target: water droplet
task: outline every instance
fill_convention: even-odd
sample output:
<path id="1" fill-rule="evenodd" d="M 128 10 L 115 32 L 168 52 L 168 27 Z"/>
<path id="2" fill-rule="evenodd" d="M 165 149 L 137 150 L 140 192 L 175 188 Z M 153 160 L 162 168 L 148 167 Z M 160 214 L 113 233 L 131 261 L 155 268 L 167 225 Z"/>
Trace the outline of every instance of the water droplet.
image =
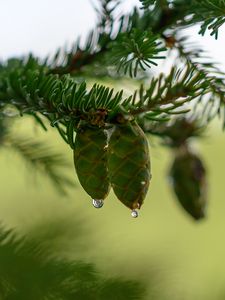
<path id="1" fill-rule="evenodd" d="M 136 210 L 132 210 L 131 215 L 133 218 L 137 218 L 138 216 L 138 212 Z"/>
<path id="2" fill-rule="evenodd" d="M 104 205 L 104 201 L 101 199 L 97 200 L 99 199 L 94 199 L 93 198 L 92 203 L 95 208 L 100 208 Z"/>
<path id="3" fill-rule="evenodd" d="M 146 181 L 141 181 L 141 184 L 144 185 L 146 184 Z"/>

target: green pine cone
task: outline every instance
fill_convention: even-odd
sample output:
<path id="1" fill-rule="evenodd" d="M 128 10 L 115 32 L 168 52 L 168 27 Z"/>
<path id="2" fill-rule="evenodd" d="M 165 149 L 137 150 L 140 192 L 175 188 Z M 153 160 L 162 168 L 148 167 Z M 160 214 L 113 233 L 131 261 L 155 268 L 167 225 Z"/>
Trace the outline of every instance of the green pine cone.
<path id="1" fill-rule="evenodd" d="M 137 123 L 133 121 L 125 124 L 116 125 L 109 142 L 108 159 L 108 167 L 110 180 L 115 194 L 120 201 L 129 208 L 132 209 L 140 208 L 148 190 L 151 175 L 150 172 L 150 161 L 148 143 L 145 135 L 141 128 L 137 124 Z"/>
<path id="2" fill-rule="evenodd" d="M 205 213 L 207 201 L 206 194 L 206 188 L 207 188 L 205 176 L 206 172 L 202 162 L 197 156 L 186 149 L 185 151 L 180 151 L 176 156 L 171 168 L 170 175 L 172 179 L 174 191 L 179 201 L 182 206 L 194 219 L 198 220 L 205 217 Z"/>
<path id="3" fill-rule="evenodd" d="M 74 162 L 76 171 L 80 182 L 85 191 L 94 199 L 102 200 L 105 199 L 109 192 L 110 185 L 108 177 L 107 164 L 107 136 L 106 132 L 102 129 L 95 127 L 85 126 L 80 129 L 77 133 L 75 142 L 74 157 Z"/>

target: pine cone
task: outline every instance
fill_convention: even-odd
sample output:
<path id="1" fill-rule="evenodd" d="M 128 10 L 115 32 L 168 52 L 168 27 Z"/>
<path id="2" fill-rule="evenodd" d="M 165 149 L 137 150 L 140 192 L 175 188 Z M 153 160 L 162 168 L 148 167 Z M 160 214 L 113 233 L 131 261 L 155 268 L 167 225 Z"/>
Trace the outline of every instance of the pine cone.
<path id="1" fill-rule="evenodd" d="M 116 125 L 109 142 L 108 161 L 109 176 L 114 191 L 119 200 L 130 209 L 140 208 L 148 190 L 150 179 L 150 162 L 148 144 L 147 140 L 143 132 L 136 122 L 132 121 L 120 125 Z"/>
<path id="2" fill-rule="evenodd" d="M 206 176 L 206 172 L 202 162 L 199 157 L 187 150 L 187 148 L 184 152 L 180 150 L 176 156 L 171 168 L 170 174 L 172 179 L 174 191 L 179 201 L 182 206 L 193 218 L 197 220 L 205 217 L 205 213 L 207 201 L 206 194 L 206 188 L 207 188 L 205 176 Z"/>
<path id="3" fill-rule="evenodd" d="M 74 155 L 74 162 L 76 171 L 80 182 L 85 191 L 94 199 L 105 199 L 109 192 L 110 186 L 107 169 L 107 135 L 105 131 L 97 127 L 85 126 L 80 129 L 76 135 Z"/>

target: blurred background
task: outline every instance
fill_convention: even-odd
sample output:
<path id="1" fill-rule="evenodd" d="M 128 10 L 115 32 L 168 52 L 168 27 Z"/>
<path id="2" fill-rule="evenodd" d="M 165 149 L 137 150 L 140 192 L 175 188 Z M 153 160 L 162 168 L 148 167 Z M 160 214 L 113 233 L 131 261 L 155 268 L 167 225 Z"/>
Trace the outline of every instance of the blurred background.
<path id="1" fill-rule="evenodd" d="M 143 284 L 145 295 L 143 299 L 225 300 L 225 247 L 224 230 L 225 226 L 224 171 L 225 136 L 222 130 L 222 124 L 218 119 L 212 122 L 206 136 L 199 142 L 194 144 L 196 151 L 200 153 L 207 167 L 209 187 L 209 203 L 207 219 L 195 223 L 178 205 L 170 188 L 167 176 L 172 157 L 170 151 L 160 146 L 156 138 L 150 141 L 153 178 L 150 189 L 138 219 L 132 219 L 129 211 L 115 197 L 112 192 L 105 202 L 104 208 L 97 210 L 92 207 L 91 200 L 78 183 L 74 170 L 71 150 L 58 136 L 54 129 L 50 128 L 47 134 L 35 126 L 28 117 L 15 121 L 14 133 L 26 132 L 43 140 L 49 141 L 69 159 L 71 167 L 67 172 L 77 185 L 69 190 L 68 196 L 61 196 L 44 176 L 33 173 L 19 156 L 4 149 L 0 149 L 0 217 L 2 228 L 12 228 L 18 234 L 41 244 L 51 257 L 68 261 L 80 261 L 93 264 L 103 278 L 118 278 L 136 283 L 137 292 L 140 288 L 139 283 Z M 4 60 L 13 56 L 19 56 L 29 53 L 42 57 L 52 53 L 60 46 L 70 46 L 80 34 L 84 38 L 89 30 L 93 28 L 96 22 L 96 15 L 92 4 L 98 2 L 93 0 L 66 0 L 30 1 L 0 0 L 0 59 Z M 221 69 L 225 69 L 224 43 L 225 27 L 221 27 L 218 41 L 207 35 L 203 37 L 198 35 L 198 26 L 186 31 L 208 51 L 212 57 L 221 64 Z M 123 11 L 128 12 L 135 5 L 140 5 L 136 0 L 124 0 Z M 0 268 L 8 253 L 0 250 Z M 112 299 L 128 299 L 127 297 L 121 298 L 115 296 Z M 135 285 L 130 292 L 135 294 Z M 76 299 L 88 299 L 84 296 Z M 104 298 L 111 299 L 112 295 Z M 163 64 L 159 68 L 164 68 Z"/>

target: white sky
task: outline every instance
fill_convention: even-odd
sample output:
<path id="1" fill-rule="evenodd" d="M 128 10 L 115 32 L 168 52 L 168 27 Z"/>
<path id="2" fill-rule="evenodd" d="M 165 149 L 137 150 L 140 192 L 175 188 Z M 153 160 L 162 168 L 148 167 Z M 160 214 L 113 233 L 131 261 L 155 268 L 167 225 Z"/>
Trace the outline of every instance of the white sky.
<path id="1" fill-rule="evenodd" d="M 31 52 L 39 56 L 44 56 L 55 51 L 59 47 L 66 45 L 71 45 L 79 35 L 84 36 L 90 29 L 94 27 L 96 16 L 91 3 L 97 3 L 97 0 L 35 0 L 0 0 L 0 59 L 5 59 L 9 57 L 22 55 Z M 216 61 L 223 63 L 225 70 L 225 26 L 220 30 L 219 41 L 208 35 L 203 37 L 197 35 L 198 29 L 196 28 L 187 31 L 192 35 L 194 39 L 199 41 L 212 55 Z M 134 5 L 139 4 L 139 0 L 124 0 L 123 9 L 127 12 Z"/>

